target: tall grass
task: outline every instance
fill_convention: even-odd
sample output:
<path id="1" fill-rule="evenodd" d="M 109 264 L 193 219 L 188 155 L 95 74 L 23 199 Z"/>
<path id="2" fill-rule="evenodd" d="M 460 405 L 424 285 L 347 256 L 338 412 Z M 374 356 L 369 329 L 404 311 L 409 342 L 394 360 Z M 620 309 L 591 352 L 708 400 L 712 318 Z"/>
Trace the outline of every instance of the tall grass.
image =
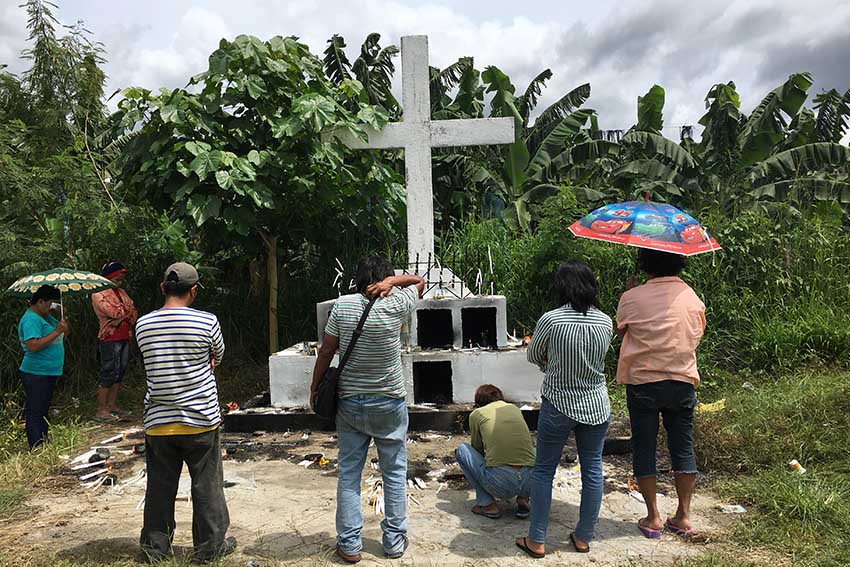
<path id="1" fill-rule="evenodd" d="M 850 375 L 846 372 L 809 370 L 791 374 L 775 380 L 763 380 L 752 389 L 740 387 L 741 380 L 730 380 L 724 391 L 719 392 L 726 400 L 726 410 L 717 413 L 700 415 L 697 427 L 701 466 L 722 475 L 713 487 L 723 499 L 745 505 L 751 511 L 733 528 L 736 542 L 766 547 L 787 555 L 793 565 L 820 567 L 850 565 L 850 539 L 846 536 L 850 521 Z M 803 476 L 790 472 L 787 462 L 796 458 L 808 470 Z"/>

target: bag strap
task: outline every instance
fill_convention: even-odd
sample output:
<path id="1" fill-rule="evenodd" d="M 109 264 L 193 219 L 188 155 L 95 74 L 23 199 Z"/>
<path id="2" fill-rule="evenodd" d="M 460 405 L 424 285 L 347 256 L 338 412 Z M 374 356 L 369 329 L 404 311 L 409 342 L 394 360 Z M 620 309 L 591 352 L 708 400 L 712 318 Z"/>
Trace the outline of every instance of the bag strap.
<path id="1" fill-rule="evenodd" d="M 337 371 L 337 376 L 341 375 L 342 371 L 345 366 L 354 347 L 362 333 L 365 322 L 377 298 L 377 297 L 371 299 L 367 306 L 366 306 L 357 326 L 354 331 L 349 345 L 340 361 Z"/>

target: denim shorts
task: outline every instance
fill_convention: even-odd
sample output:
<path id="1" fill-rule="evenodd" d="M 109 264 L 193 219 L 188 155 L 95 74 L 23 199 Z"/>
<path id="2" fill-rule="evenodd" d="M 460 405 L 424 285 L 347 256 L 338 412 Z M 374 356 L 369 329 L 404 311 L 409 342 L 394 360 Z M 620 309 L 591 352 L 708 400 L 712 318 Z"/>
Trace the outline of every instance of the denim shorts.
<path id="1" fill-rule="evenodd" d="M 667 437 L 673 473 L 692 474 L 697 472 L 693 435 L 693 425 L 696 397 L 694 386 L 687 382 L 669 380 L 658 382 L 627 386 L 627 402 L 631 424 L 634 474 L 636 478 L 648 477 L 657 475 L 656 460 L 657 437 L 659 430 L 659 414 L 662 418 Z"/>
<path id="2" fill-rule="evenodd" d="M 98 383 L 100 387 L 109 388 L 114 385 L 122 383 L 129 363 L 129 356 L 130 350 L 129 341 L 125 340 L 119 341 L 103 341 L 99 342 L 99 350 L 101 366 Z"/>

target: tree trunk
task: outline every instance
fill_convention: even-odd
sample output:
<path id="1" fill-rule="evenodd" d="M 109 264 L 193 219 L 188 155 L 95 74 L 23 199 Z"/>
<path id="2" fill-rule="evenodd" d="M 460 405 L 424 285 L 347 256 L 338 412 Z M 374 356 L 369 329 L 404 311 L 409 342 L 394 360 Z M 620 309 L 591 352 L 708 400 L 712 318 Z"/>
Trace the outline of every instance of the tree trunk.
<path id="1" fill-rule="evenodd" d="M 277 352 L 279 348 L 278 303 L 278 266 L 277 259 L 278 237 L 261 231 L 260 235 L 264 243 L 266 251 L 266 269 L 268 281 L 268 324 L 269 350 L 270 354 Z"/>

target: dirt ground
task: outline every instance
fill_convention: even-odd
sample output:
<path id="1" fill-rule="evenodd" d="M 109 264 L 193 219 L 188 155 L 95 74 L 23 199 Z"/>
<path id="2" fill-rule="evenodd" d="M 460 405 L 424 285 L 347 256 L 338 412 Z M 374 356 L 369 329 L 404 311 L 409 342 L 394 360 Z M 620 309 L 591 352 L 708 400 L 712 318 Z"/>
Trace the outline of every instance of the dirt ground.
<path id="1" fill-rule="evenodd" d="M 225 483 L 231 518 L 231 532 L 239 540 L 236 565 L 264 566 L 338 563 L 333 555 L 336 473 L 334 468 L 337 452 L 335 439 L 331 434 L 295 432 L 288 434 L 225 435 Z M 412 432 L 409 456 L 411 472 L 427 482 L 427 488 L 410 490 L 409 519 L 410 548 L 398 565 L 521 565 L 533 562 L 514 546 L 514 537 L 526 535 L 529 521 L 515 519 L 508 503 L 503 517 L 496 521 L 470 514 L 474 495 L 463 479 L 453 457 L 454 448 L 468 437 Z M 645 507 L 626 492 L 629 477 L 629 456 L 605 457 L 605 494 L 596 537 L 589 555 L 574 554 L 567 538 L 577 521 L 580 485 L 578 466 L 569 462 L 574 451 L 568 449 L 555 481 L 547 557 L 540 564 L 636 565 L 644 561 L 661 564 L 722 548 L 722 531 L 734 517 L 718 512 L 718 500 L 702 491 L 694 500 L 695 523 L 700 535 L 689 543 L 666 533 L 661 540 L 644 539 L 635 524 Z M 1 543 L 44 550 L 45 557 L 99 561 L 136 558 L 138 554 L 137 542 L 142 520 L 140 501 L 144 495 L 144 483 L 91 490 L 81 488 L 75 477 L 59 475 L 48 484 L 49 489 L 27 502 L 27 511 L 5 527 Z M 364 504 L 364 565 L 385 564 L 380 544 L 380 519 Z M 186 471 L 178 493 L 176 546 L 185 554 L 191 546 L 191 504 L 185 497 L 189 487 Z M 144 459 L 137 456 L 120 456 L 113 471 L 125 482 L 144 467 Z M 663 512 L 673 513 L 676 504 L 669 477 L 662 476 L 660 504 Z M 322 453 L 329 463 L 299 466 L 305 455 Z M 368 478 L 380 476 L 366 461 L 363 493 L 365 502 Z M 373 446 L 369 457 L 377 456 Z"/>

